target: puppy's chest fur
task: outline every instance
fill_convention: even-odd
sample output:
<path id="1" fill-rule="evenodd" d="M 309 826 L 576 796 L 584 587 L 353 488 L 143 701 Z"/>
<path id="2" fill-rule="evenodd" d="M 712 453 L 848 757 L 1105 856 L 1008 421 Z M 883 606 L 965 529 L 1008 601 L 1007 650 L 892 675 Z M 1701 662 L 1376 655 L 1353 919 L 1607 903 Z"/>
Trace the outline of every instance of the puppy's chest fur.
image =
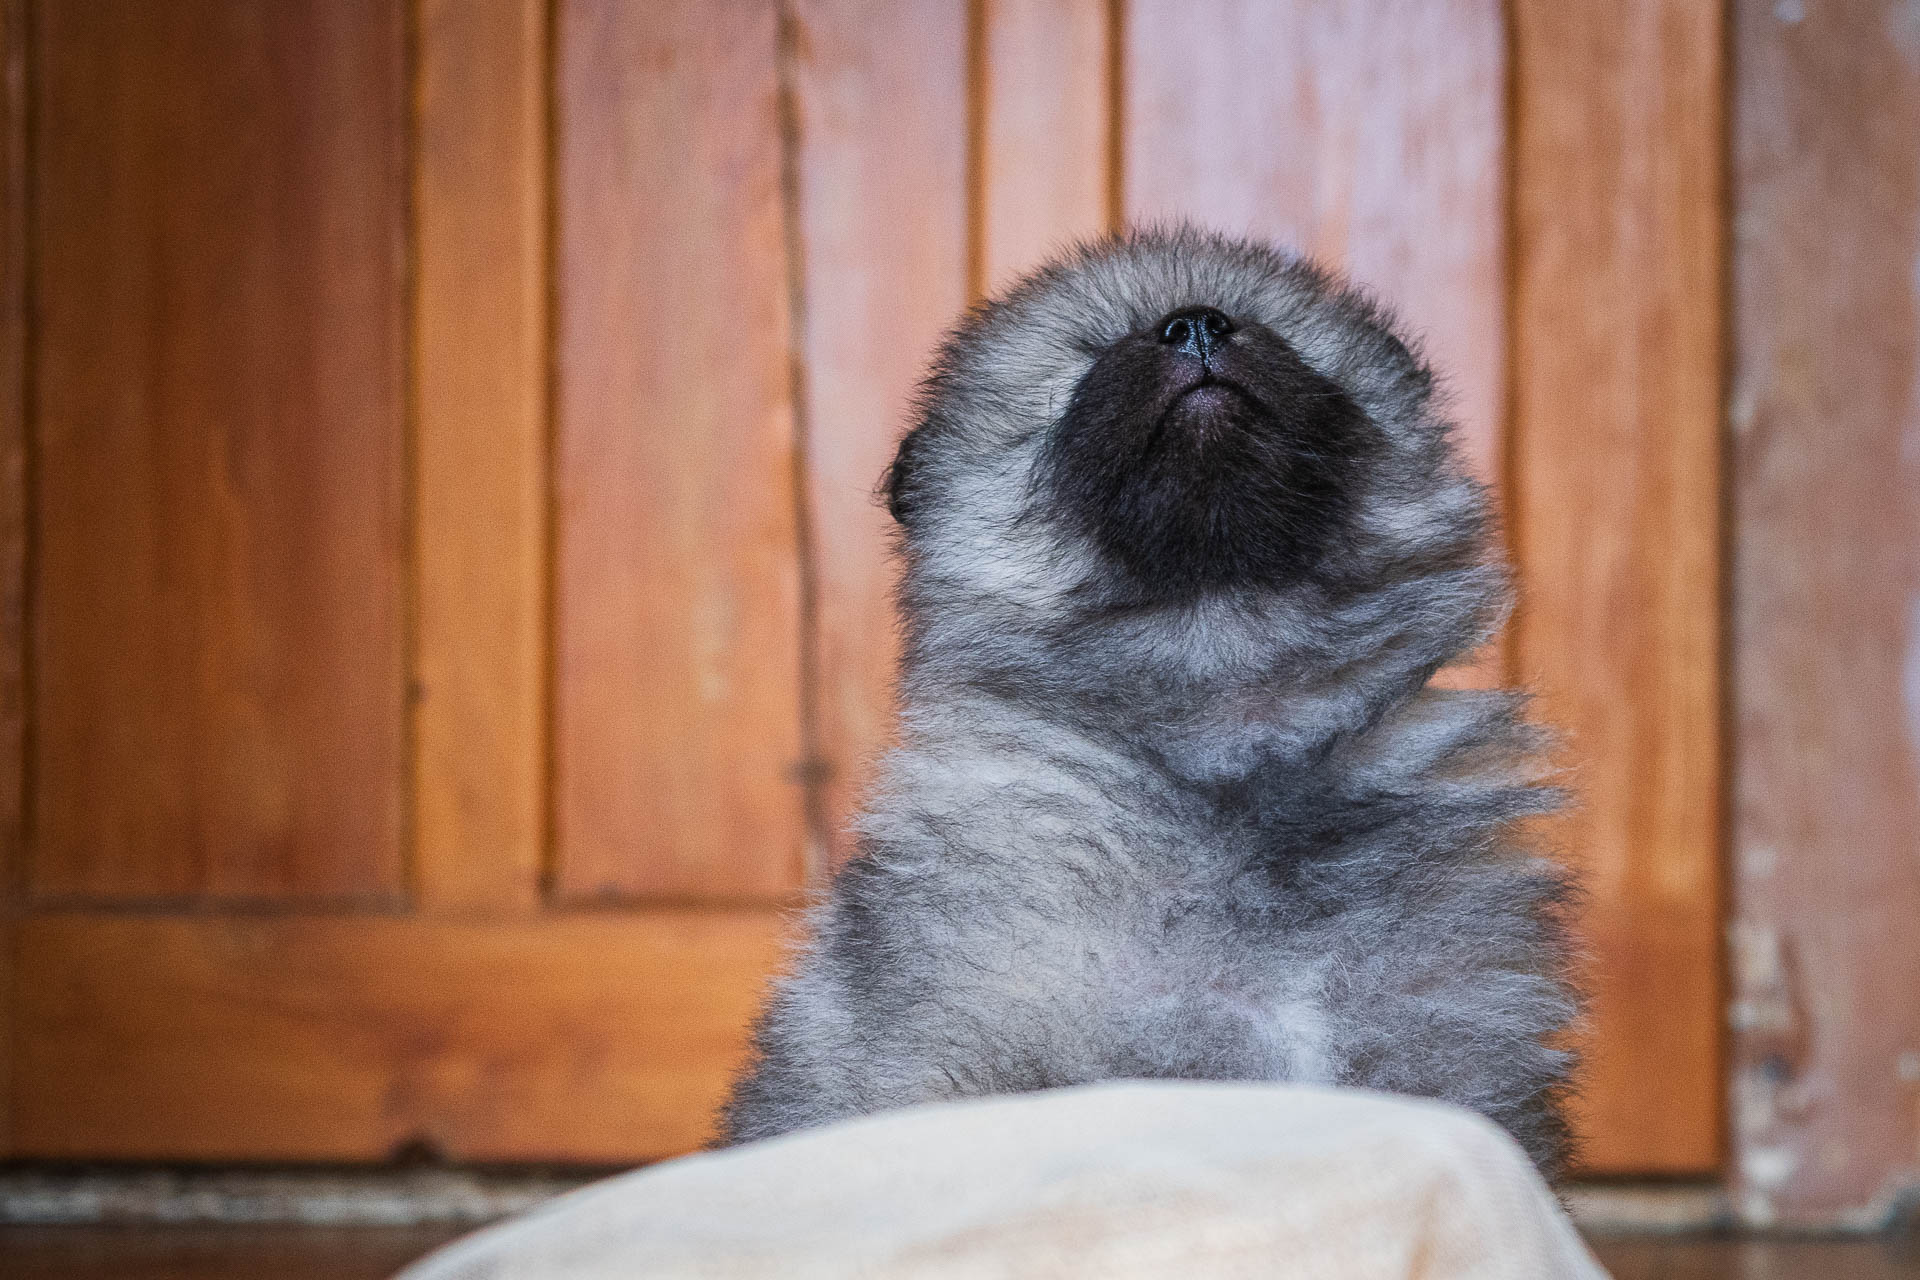
<path id="1" fill-rule="evenodd" d="M 876 802 L 862 822 L 864 852 L 837 875 L 790 974 L 778 986 L 757 1033 L 758 1059 L 730 1104 L 728 1136 L 740 1140 L 895 1105 L 1121 1078 L 1206 1078 L 1347 1084 L 1454 1099 L 1501 1119 L 1544 1160 L 1559 1143 L 1547 1097 L 1565 1065 L 1538 1037 L 1565 1020 L 1570 1005 L 1545 956 L 1554 943 L 1542 909 L 1560 882 L 1533 863 L 1504 856 L 1493 833 L 1520 811 L 1526 790 L 1496 749 L 1465 694 L 1377 725 L 1358 748 L 1318 763 L 1277 761 L 1223 787 L 1182 784 L 1149 760 L 1041 731 L 974 738 L 947 729 L 888 757 Z"/>
<path id="2" fill-rule="evenodd" d="M 1360 1049 L 1341 1035 L 1357 1008 L 1430 990 L 1439 956 L 1408 954 L 1394 935 L 1433 939 L 1417 917 L 1450 904 L 1448 875 L 1410 886 L 1406 872 L 1418 862 L 1417 812 L 1393 805 L 1393 778 L 1377 777 L 1354 795 L 1337 790 L 1310 764 L 1277 762 L 1226 788 L 1181 785 L 1153 765 L 1079 744 L 1053 751 L 1003 740 L 899 753 L 890 764 L 892 800 L 869 821 L 869 852 L 838 883 L 822 935 L 854 1010 L 876 1039 L 915 1040 L 901 1030 L 924 1024 L 926 1036 L 974 1054 L 963 1088 L 993 1091 L 1130 1075 L 1255 1078 L 1326 1082 L 1346 1077 Z"/>
<path id="3" fill-rule="evenodd" d="M 916 817 L 937 852 L 923 860 L 876 854 L 876 876 L 889 896 L 938 904 L 934 910 L 890 916 L 877 930 L 932 961 L 905 980 L 925 994 L 924 1006 L 894 1015 L 979 1028 L 993 1088 L 1032 1087 L 1122 1075 L 1331 1079 L 1325 922 L 1285 892 L 1281 867 L 1292 855 L 1248 813 L 1199 793 L 1171 790 L 1149 769 L 1106 761 L 1098 790 L 1045 759 L 1016 756 L 993 761 L 961 758 L 927 763 L 948 777 L 921 790 Z M 971 812 L 971 838 L 956 849 L 935 834 Z M 963 977 L 937 957 L 973 957 Z M 1030 1028 L 1031 1036 L 999 1037 L 995 1028 Z"/>

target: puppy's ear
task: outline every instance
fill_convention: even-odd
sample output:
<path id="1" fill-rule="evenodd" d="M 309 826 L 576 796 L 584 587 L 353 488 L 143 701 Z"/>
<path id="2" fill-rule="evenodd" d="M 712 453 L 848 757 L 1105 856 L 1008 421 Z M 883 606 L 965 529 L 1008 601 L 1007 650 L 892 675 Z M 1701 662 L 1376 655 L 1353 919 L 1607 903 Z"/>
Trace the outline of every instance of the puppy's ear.
<path id="1" fill-rule="evenodd" d="M 903 526 L 909 526 L 914 511 L 918 494 L 918 461 L 925 430 L 924 424 L 908 432 L 901 441 L 894 458 L 882 478 L 880 488 L 885 498 L 888 509 L 894 520 Z"/>

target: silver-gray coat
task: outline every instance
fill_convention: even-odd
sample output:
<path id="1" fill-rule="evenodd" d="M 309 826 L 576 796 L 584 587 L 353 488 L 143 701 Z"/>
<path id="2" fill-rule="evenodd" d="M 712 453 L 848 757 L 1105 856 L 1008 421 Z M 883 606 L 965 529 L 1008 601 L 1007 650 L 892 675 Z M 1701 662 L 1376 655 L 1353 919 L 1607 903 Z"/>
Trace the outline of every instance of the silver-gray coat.
<path id="1" fill-rule="evenodd" d="M 1567 977 L 1566 874 L 1519 843 L 1516 821 L 1555 807 L 1518 694 L 1433 688 L 1430 676 L 1492 634 L 1509 597 L 1481 489 L 1464 473 L 1432 396 L 1432 375 L 1371 302 L 1309 265 L 1266 247 L 1173 227 L 1082 246 L 967 316 L 942 347 L 887 485 L 904 557 L 899 735 L 857 824 L 860 852 L 835 876 L 757 1026 L 754 1055 L 723 1115 L 723 1140 L 739 1142 L 903 1104 L 1132 1076 L 1332 1082 L 1454 1100 L 1503 1123 L 1550 1174 L 1565 1158 L 1566 1029 L 1577 1008 Z"/>

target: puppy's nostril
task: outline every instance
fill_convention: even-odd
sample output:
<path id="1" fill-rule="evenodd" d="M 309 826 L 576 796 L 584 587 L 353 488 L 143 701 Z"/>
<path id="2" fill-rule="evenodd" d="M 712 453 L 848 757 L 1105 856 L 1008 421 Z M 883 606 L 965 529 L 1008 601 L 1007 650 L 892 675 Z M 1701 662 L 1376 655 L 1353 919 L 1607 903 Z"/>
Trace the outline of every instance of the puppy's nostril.
<path id="1" fill-rule="evenodd" d="M 1201 358 L 1205 359 L 1226 335 L 1233 331 L 1232 320 L 1222 312 L 1212 307 L 1188 307 L 1171 313 L 1159 323 L 1159 341 Z"/>

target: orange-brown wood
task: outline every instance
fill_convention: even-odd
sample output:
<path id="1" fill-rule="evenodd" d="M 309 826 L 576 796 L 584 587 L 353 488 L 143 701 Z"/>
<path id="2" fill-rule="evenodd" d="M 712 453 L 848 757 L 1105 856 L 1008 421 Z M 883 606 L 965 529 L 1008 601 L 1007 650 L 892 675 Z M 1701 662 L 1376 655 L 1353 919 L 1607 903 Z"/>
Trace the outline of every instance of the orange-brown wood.
<path id="1" fill-rule="evenodd" d="M 911 395 L 935 344 L 968 300 L 966 0 L 905 0 L 890 5 L 851 0 L 795 0 L 790 36 L 796 211 L 804 251 L 800 343 L 806 389 L 807 508 L 816 596 L 814 692 L 824 817 L 814 841 L 836 857 L 849 848 L 844 825 L 862 792 L 871 762 L 891 735 L 895 652 L 889 522 L 875 489 L 909 416 Z"/>
<path id="2" fill-rule="evenodd" d="M 424 0 L 419 15 L 415 227 L 417 670 L 414 751 L 416 891 L 422 905 L 435 910 L 527 908 L 538 901 L 546 823 L 547 374 L 547 4 L 542 0 L 476 5 L 449 0 Z"/>
<path id="3" fill-rule="evenodd" d="M 97 913 L 45 914 L 19 924 L 18 960 L 35 977 L 18 992 L 17 1151 L 28 1156 L 214 1160 L 363 1159 L 422 1144 L 455 1160 L 608 1162 L 677 1154 L 699 1145 L 745 1044 L 745 1030 L 778 950 L 778 920 L 770 913 L 649 912 L 473 922 L 363 917 L 170 917 Z"/>
<path id="4" fill-rule="evenodd" d="M 1593 1024 L 1580 1115 L 1589 1169 L 1613 1173 L 1710 1173 L 1720 1153 L 1719 985 L 1721 793 L 1720 678 L 1720 456 L 1723 22 L 1719 7 L 1682 0 L 1527 0 L 1515 7 L 1515 240 L 1513 528 L 1525 593 L 1517 621 L 1518 667 L 1543 693 L 1543 717 L 1567 728 L 1580 811 L 1556 830 L 1587 881 Z"/>
<path id="5" fill-rule="evenodd" d="M 1732 881 L 1732 1177 L 1741 1206 L 1758 1221 L 1807 1226 L 1875 1222 L 1920 1183 L 1920 625 L 1920 148 L 1920 13 L 1867 6 L 1741 3 L 1734 6 L 1733 259 L 1732 489 L 1734 513 L 1732 675 L 1735 716 Z"/>
<path id="6" fill-rule="evenodd" d="M 26 0 L 0 0 L 0 1159 L 11 1153 L 11 1094 L 13 960 L 10 917 L 15 909 L 23 865 L 25 609 L 25 529 L 27 437 L 25 413 L 26 275 Z"/>
<path id="7" fill-rule="evenodd" d="M 775 4 L 567 0 L 560 6 L 557 78 L 558 258 L 557 890 L 566 898 L 772 899 L 801 884 L 803 834 L 799 700 L 801 619 L 783 230 Z"/>
<path id="8" fill-rule="evenodd" d="M 28 455 L 25 354 L 27 341 L 26 0 L 0 0 L 0 910 L 17 895 L 22 871 L 25 632 L 26 477 Z"/>
<path id="9" fill-rule="evenodd" d="M 967 299 L 1114 217 L 1172 215 L 1293 240 L 1376 288 L 1426 337 L 1483 474 L 1510 486 L 1527 600 L 1517 664 L 1549 691 L 1545 718 L 1569 724 L 1583 815 L 1559 835 L 1594 874 L 1597 1020 L 1585 1116 L 1595 1172 L 1708 1172 L 1717 1151 L 1717 471 L 1719 18 L 1678 0 L 1520 4 L 1510 36 L 1494 0 L 1295 6 L 1155 0 L 557 0 L 301 0 L 287 4 L 40 1 L 24 56 L 26 0 L 0 0 L 8 34 L 0 311 L 0 841 L 20 825 L 21 723 L 32 719 L 31 848 L 3 846 L 25 900 L 0 904 L 0 1098 L 13 1097 L 18 1154 L 75 1159 L 373 1159 L 421 1141 L 461 1160 L 623 1160 L 682 1151 L 702 1139 L 777 945 L 773 903 L 847 847 L 841 828 L 891 727 L 894 644 L 888 521 L 872 495 L 930 350 Z M 1901 586 L 1903 342 L 1905 64 L 1838 18 L 1820 58 L 1756 0 L 1745 53 L 1801 96 L 1754 101 L 1753 209 L 1800 255 L 1763 259 L 1751 313 L 1754 422 L 1845 427 L 1862 472 L 1755 429 L 1751 497 L 1760 520 L 1749 578 L 1756 792 L 1748 799 L 1743 1066 L 1752 1147 L 1795 1152 L 1827 1212 L 1913 1149 L 1901 1020 L 1849 999 L 1907 972 L 1846 932 L 1897 940 L 1909 889 L 1899 844 Z M 1865 646 L 1863 683 L 1806 694 L 1805 580 L 1881 537 L 1843 607 L 1815 611 Z M 1777 173 L 1769 157 L 1884 120 L 1855 168 Z M 1858 1125 L 1798 1118 L 1838 1092 L 1864 1097 Z M 1875 869 L 1841 892 L 1816 873 L 1858 847 Z M 1849 1026 L 1815 1037 L 1797 973 Z M 628 913 L 541 913 L 543 881 L 559 901 L 624 903 Z M 422 915 L 353 915 L 342 900 L 398 906 L 411 887 Z M 1824 925 L 1795 929 L 1799 902 L 1825 893 Z M 1823 525 L 1832 503 L 1880 523 Z M 1509 385 L 1520 430 L 1505 474 Z"/>
<path id="10" fill-rule="evenodd" d="M 43 897 L 183 895 L 376 898 L 396 893 L 402 880 L 403 353 L 406 123 L 405 25 L 399 0 L 307 0 L 264 7 L 242 0 L 208 0 L 188 6 L 50 1 L 34 10 L 33 369 L 36 476 L 34 600 L 34 839 L 28 860 L 32 890 Z"/>
<path id="11" fill-rule="evenodd" d="M 992 292 L 1073 240 L 1107 231 L 1110 211 L 1111 68 L 1110 0 L 981 0 L 975 110 L 979 120 L 976 163 L 978 256 L 975 292 Z"/>

